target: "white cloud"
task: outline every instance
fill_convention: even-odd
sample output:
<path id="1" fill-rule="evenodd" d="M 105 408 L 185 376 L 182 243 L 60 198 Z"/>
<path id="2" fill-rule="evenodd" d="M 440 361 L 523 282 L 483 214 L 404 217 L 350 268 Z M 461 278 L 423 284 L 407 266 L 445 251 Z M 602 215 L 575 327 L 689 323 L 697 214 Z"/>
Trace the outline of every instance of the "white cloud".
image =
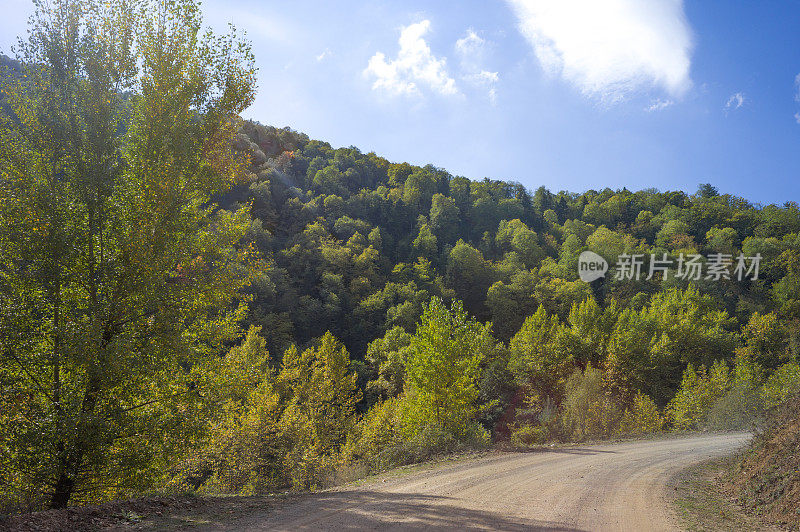
<path id="1" fill-rule="evenodd" d="M 482 38 L 471 28 L 469 28 L 465 37 L 457 40 L 455 46 L 457 51 L 464 57 L 475 56 L 481 53 L 482 48 L 486 41 Z"/>
<path id="2" fill-rule="evenodd" d="M 742 92 L 738 92 L 731 95 L 724 106 L 724 110 L 727 111 L 735 110 L 741 108 L 745 101 L 745 97 Z"/>
<path id="3" fill-rule="evenodd" d="M 800 124 L 800 112 L 794 114 L 794 117 L 797 123 Z"/>
<path id="4" fill-rule="evenodd" d="M 486 70 L 483 67 L 485 52 L 486 40 L 478 35 L 472 28 L 469 28 L 465 36 L 457 40 L 455 46 L 456 51 L 460 58 L 460 63 L 463 74 L 463 79 L 476 86 L 484 88 L 487 92 L 488 98 L 492 104 L 496 103 L 497 95 L 496 85 L 499 80 L 499 73 Z"/>
<path id="5" fill-rule="evenodd" d="M 497 91 L 495 86 L 499 80 L 499 76 L 498 72 L 492 72 L 484 70 L 478 71 L 480 72 L 465 75 L 464 78 L 475 85 L 487 89 L 487 94 L 489 99 L 492 104 L 496 103 L 497 97 Z"/>
<path id="6" fill-rule="evenodd" d="M 447 73 L 445 57 L 439 58 L 433 55 L 429 46 L 423 37 L 430 30 L 430 20 L 425 20 L 402 28 L 398 43 L 400 48 L 395 59 L 387 61 L 385 54 L 378 52 L 371 58 L 365 71 L 365 75 L 375 77 L 372 89 L 385 90 L 393 94 L 403 94 L 412 95 L 420 93 L 419 86 L 425 86 L 442 95 L 455 95 L 459 93 L 455 80 Z"/>
<path id="7" fill-rule="evenodd" d="M 537 57 L 546 71 L 561 75 L 587 95 L 609 102 L 621 100 L 632 92 L 647 88 L 658 87 L 674 98 L 682 96 L 691 86 L 690 72 L 692 44 L 691 30 L 686 19 L 681 0 L 507 0 L 518 18 L 520 30 L 533 47 Z"/>
<path id="8" fill-rule="evenodd" d="M 321 62 L 332 54 L 331 50 L 327 47 L 323 52 L 316 56 L 316 60 L 317 62 Z"/>
<path id="9" fill-rule="evenodd" d="M 660 111 L 675 104 L 674 100 L 668 99 L 656 99 L 651 102 L 651 104 L 645 109 L 649 112 Z"/>
<path id="10" fill-rule="evenodd" d="M 474 76 L 478 80 L 485 83 L 496 83 L 499 79 L 499 74 L 496 72 L 491 72 L 483 70 Z"/>

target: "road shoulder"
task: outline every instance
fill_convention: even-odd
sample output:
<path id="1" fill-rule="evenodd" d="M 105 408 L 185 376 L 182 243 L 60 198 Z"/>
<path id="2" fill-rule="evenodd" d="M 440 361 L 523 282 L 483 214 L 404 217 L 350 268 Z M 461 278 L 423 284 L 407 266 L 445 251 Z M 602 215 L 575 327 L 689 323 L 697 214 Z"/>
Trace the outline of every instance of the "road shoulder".
<path id="1" fill-rule="evenodd" d="M 779 531 L 784 530 L 766 522 L 757 515 L 745 511 L 725 490 L 725 478 L 740 458 L 739 454 L 709 460 L 683 471 L 671 479 L 668 488 L 672 504 L 678 516 L 681 528 L 691 531 L 724 532 L 734 530 L 741 532 Z"/>

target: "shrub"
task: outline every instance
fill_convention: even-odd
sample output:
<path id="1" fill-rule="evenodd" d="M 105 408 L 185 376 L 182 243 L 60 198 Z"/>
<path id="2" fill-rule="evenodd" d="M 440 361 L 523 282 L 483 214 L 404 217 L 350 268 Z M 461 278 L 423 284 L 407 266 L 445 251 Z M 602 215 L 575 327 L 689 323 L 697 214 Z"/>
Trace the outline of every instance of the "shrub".
<path id="1" fill-rule="evenodd" d="M 543 402 L 540 408 L 537 418 L 539 425 L 543 428 L 545 441 L 554 441 L 552 440 L 562 441 L 568 439 L 568 435 L 564 431 L 564 425 L 562 421 L 562 413 L 555 401 L 548 397 Z"/>
<path id="2" fill-rule="evenodd" d="M 784 402 L 789 398 L 800 393 L 800 365 L 796 362 L 791 362 L 778 367 L 775 371 L 767 380 L 764 384 L 761 392 L 765 408 L 772 408 Z"/>
<path id="3" fill-rule="evenodd" d="M 567 381 L 565 388 L 565 397 L 563 407 L 563 418 L 565 427 L 571 434 L 573 438 L 579 440 L 607 436 L 615 432 L 620 418 L 619 409 L 603 388 L 603 374 L 599 369 L 593 368 L 590 364 L 583 373 L 577 369 Z"/>
<path id="4" fill-rule="evenodd" d="M 489 433 L 476 421 L 466 423 L 455 432 L 449 427 L 444 427 L 432 422 L 409 421 L 406 417 L 409 407 L 406 403 L 408 397 L 405 395 L 375 404 L 354 428 L 342 450 L 339 468 L 339 477 L 354 469 L 369 472 L 400 465 L 420 462 L 438 456 L 462 450 L 482 448 L 489 444 Z"/>
<path id="5" fill-rule="evenodd" d="M 358 462 L 368 462 L 370 469 L 378 469 L 391 464 L 385 463 L 384 451 L 397 444 L 400 439 L 398 411 L 399 398 L 391 398 L 374 405 L 366 413 L 348 436 L 347 440 L 342 450 L 342 458 L 345 464 L 352 464 Z"/>
<path id="6" fill-rule="evenodd" d="M 736 430 L 745 430 L 752 429 L 761 418 L 763 411 L 763 401 L 758 389 L 741 386 L 734 386 L 724 395 L 715 401 L 709 411 L 705 425 L 706 429 L 719 431 Z"/>
<path id="7" fill-rule="evenodd" d="M 523 404 L 514 411 L 515 421 L 508 426 L 511 443 L 517 446 L 525 446 L 544 443 L 550 441 L 565 441 L 570 439 L 570 433 L 566 432 L 561 409 L 557 403 L 549 397 L 542 398 L 538 393 L 528 389 L 528 394 L 524 399 Z"/>
<path id="8" fill-rule="evenodd" d="M 511 442 L 514 446 L 525 447 L 545 443 L 547 439 L 546 429 L 540 425 L 534 425 L 526 423 L 519 426 L 511 426 Z"/>
<path id="9" fill-rule="evenodd" d="M 684 372 L 680 388 L 666 408 L 666 416 L 675 429 L 688 430 L 700 428 L 705 424 L 709 412 L 713 404 L 730 388 L 730 373 L 727 364 L 723 361 L 716 361 L 708 372 L 702 364 L 697 372 L 690 363 Z"/>
<path id="10" fill-rule="evenodd" d="M 763 415 L 763 400 L 761 390 L 761 384 L 763 380 L 763 369 L 753 361 L 751 355 L 741 349 L 737 356 L 729 390 L 715 401 L 708 412 L 706 427 L 711 430 L 737 430 L 752 429 Z"/>
<path id="11" fill-rule="evenodd" d="M 472 422 L 459 436 L 435 424 L 428 424 L 422 427 L 412 436 L 407 438 L 399 437 L 394 439 L 374 456 L 365 455 L 361 462 L 367 464 L 370 471 L 401 465 L 421 462 L 439 456 L 463 450 L 485 448 L 489 443 L 489 433 L 476 422 Z"/>
<path id="12" fill-rule="evenodd" d="M 638 435 L 648 434 L 660 431 L 664 424 L 664 420 L 653 400 L 648 396 L 638 391 L 633 400 L 631 407 L 625 410 L 620 423 L 619 432 L 623 434 Z"/>

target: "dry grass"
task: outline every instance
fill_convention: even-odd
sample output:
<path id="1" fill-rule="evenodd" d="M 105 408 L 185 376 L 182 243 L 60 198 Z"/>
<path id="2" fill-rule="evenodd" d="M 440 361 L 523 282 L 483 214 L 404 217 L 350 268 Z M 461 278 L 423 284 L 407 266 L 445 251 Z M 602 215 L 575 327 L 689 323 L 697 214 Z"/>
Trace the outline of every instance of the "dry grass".
<path id="1" fill-rule="evenodd" d="M 747 509 L 762 516 L 767 520 L 792 530 L 800 530 L 800 395 L 789 401 L 771 415 L 769 423 L 744 455 L 741 461 L 727 480 L 727 490 Z"/>
<path id="2" fill-rule="evenodd" d="M 704 531 L 725 532 L 733 530 L 740 532 L 774 530 L 759 517 L 748 512 L 736 503 L 733 497 L 725 493 L 725 479 L 738 462 L 739 456 L 732 456 L 721 459 L 710 460 L 684 472 L 672 480 L 673 500 L 680 520 L 681 528 L 692 531 Z"/>

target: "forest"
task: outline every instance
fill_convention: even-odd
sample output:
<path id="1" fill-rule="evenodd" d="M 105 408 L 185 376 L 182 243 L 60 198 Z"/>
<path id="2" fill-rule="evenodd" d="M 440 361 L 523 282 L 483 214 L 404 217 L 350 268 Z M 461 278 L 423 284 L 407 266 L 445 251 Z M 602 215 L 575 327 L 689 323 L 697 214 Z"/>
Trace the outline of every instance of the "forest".
<path id="1" fill-rule="evenodd" d="M 40 5 L 15 59 L 4 58 L 0 126 L 0 511 L 66 507 L 155 491 L 246 494 L 319 488 L 377 470 L 461 449 L 493 445 L 518 447 L 666 431 L 748 428 L 764 413 L 800 390 L 800 208 L 796 202 L 761 206 L 703 183 L 696 192 L 607 189 L 579 192 L 531 190 L 514 181 L 463 178 L 438 167 L 394 162 L 355 147 L 337 148 L 296 131 L 240 118 L 255 96 L 255 59 L 241 36 L 204 34 L 199 6 L 190 0 L 152 3 L 60 1 Z M 643 256 L 645 273 L 654 259 L 696 256 L 708 268 L 714 257 L 731 259 L 730 275 L 681 277 L 675 266 L 635 280 L 610 274 L 588 283 L 579 279 L 579 256 L 588 249 L 615 266 L 622 257 Z M 759 272 L 737 277 L 733 269 L 738 256 L 760 257 Z M 524 181 L 537 182 L 534 167 Z"/>

